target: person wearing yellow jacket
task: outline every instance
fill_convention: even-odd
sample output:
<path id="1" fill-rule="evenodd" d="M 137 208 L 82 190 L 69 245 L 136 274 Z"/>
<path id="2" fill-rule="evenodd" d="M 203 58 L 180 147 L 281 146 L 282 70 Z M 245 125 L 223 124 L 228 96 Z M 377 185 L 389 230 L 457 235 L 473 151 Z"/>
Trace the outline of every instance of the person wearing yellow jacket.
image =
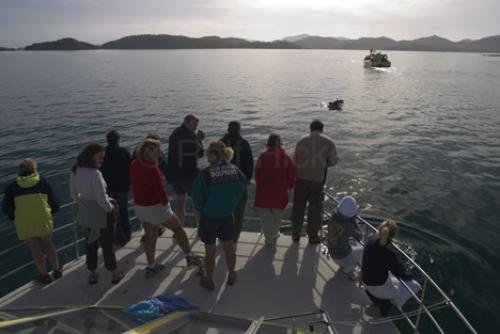
<path id="1" fill-rule="evenodd" d="M 58 200 L 48 182 L 38 174 L 36 161 L 28 158 L 23 160 L 18 168 L 18 178 L 8 186 L 5 193 L 2 207 L 3 211 L 10 219 L 15 221 L 16 232 L 19 239 L 25 240 L 29 247 L 34 261 L 39 273 L 37 280 L 42 283 L 46 284 L 50 283 L 53 278 L 48 274 L 44 255 L 46 255 L 52 267 L 54 279 L 60 278 L 62 274 L 62 268 L 59 263 L 57 251 L 51 239 L 51 235 L 53 228 L 52 215 L 59 210 L 59 205 Z"/>

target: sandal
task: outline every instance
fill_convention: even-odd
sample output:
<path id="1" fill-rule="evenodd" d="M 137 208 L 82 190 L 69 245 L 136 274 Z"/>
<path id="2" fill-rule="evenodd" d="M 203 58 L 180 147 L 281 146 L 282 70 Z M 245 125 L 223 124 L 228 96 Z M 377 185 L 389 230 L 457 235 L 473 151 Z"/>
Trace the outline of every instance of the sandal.
<path id="1" fill-rule="evenodd" d="M 99 274 L 97 273 L 93 273 L 95 274 L 90 273 L 88 277 L 89 286 L 90 285 L 94 285 L 98 283 Z"/>
<path id="2" fill-rule="evenodd" d="M 215 289 L 214 283 L 211 279 L 210 281 L 207 276 L 201 276 L 200 281 L 200 285 L 203 287 L 207 290 L 211 291 Z"/>
<path id="3" fill-rule="evenodd" d="M 113 275 L 111 282 L 114 285 L 118 284 L 124 277 L 126 275 L 121 271 L 119 271 L 117 275 Z"/>
<path id="4" fill-rule="evenodd" d="M 200 266 L 203 262 L 203 257 L 198 255 L 188 255 L 184 258 L 186 259 L 187 266 Z"/>
<path id="5" fill-rule="evenodd" d="M 155 275 L 164 269 L 164 265 L 156 263 L 155 264 L 153 267 L 147 267 L 145 270 L 145 277 L 148 278 L 149 278 Z"/>
<path id="6" fill-rule="evenodd" d="M 236 271 L 232 271 L 230 272 L 229 272 L 227 280 L 227 285 L 231 286 L 234 285 L 235 282 L 237 277 Z"/>
<path id="7" fill-rule="evenodd" d="M 39 274 L 37 277 L 37 282 L 44 284 L 50 284 L 52 281 L 51 276 L 48 274 Z"/>
<path id="8" fill-rule="evenodd" d="M 53 277 L 54 279 L 58 279 L 62 277 L 63 272 L 63 268 L 62 266 L 57 269 L 54 269 L 53 272 Z"/>

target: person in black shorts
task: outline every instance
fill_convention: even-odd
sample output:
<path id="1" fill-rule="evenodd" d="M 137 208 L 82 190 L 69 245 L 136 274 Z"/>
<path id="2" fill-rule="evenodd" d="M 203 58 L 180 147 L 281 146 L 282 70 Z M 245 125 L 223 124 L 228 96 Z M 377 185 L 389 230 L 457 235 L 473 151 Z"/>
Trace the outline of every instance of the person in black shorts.
<path id="1" fill-rule="evenodd" d="M 236 279 L 235 265 L 236 261 L 234 242 L 235 225 L 233 218 L 233 212 L 236 205 L 245 190 L 246 179 L 243 173 L 234 165 L 230 163 L 233 153 L 232 149 L 225 146 L 223 142 L 219 141 L 210 143 L 207 152 L 207 156 L 210 166 L 201 171 L 200 175 L 194 180 L 192 198 L 195 211 L 199 222 L 198 233 L 200 238 L 205 245 L 205 274 L 201 278 L 200 284 L 209 291 L 214 289 L 213 275 L 215 266 L 216 238 L 221 241 L 226 257 L 228 272 L 227 285 L 233 285 Z"/>
<path id="2" fill-rule="evenodd" d="M 197 160 L 203 156 L 204 152 L 202 142 L 206 135 L 200 130 L 198 130 L 199 118 L 191 114 L 185 117 L 183 123 L 173 131 L 168 140 L 169 145 L 168 150 L 166 172 L 166 179 L 173 187 L 174 192 L 176 196 L 175 203 L 175 213 L 183 225 L 185 218 L 185 208 L 187 197 L 192 195 L 192 189 L 193 183 L 199 172 L 197 164 Z"/>

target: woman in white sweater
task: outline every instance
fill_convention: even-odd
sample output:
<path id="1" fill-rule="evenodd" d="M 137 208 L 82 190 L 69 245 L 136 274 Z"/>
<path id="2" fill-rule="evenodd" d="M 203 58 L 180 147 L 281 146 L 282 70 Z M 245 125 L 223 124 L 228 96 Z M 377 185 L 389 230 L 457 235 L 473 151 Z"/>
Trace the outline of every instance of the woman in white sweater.
<path id="1" fill-rule="evenodd" d="M 87 267 L 89 271 L 89 276 L 88 280 L 90 285 L 96 284 L 98 280 L 97 265 L 97 253 L 100 245 L 103 253 L 105 268 L 112 272 L 112 277 L 111 284 L 117 284 L 124 276 L 124 272 L 118 271 L 113 246 L 114 237 L 113 228 L 115 217 L 115 207 L 114 200 L 108 197 L 106 190 L 106 184 L 99 169 L 102 165 L 105 151 L 104 147 L 98 144 L 89 144 L 81 151 L 77 157 L 70 176 L 70 194 L 73 200 L 78 203 L 77 222 L 81 225 L 87 227 L 88 234 L 87 238 L 86 251 L 87 255 L 86 260 Z"/>

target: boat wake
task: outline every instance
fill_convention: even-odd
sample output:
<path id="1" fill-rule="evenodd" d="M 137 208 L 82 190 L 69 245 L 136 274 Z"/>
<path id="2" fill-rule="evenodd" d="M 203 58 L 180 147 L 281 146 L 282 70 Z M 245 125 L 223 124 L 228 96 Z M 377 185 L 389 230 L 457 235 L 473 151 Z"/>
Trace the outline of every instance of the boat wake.
<path id="1" fill-rule="evenodd" d="M 395 67 L 390 67 L 386 68 L 380 67 L 371 67 L 371 69 L 376 71 L 388 73 L 395 73 L 397 72 L 397 68 Z"/>

